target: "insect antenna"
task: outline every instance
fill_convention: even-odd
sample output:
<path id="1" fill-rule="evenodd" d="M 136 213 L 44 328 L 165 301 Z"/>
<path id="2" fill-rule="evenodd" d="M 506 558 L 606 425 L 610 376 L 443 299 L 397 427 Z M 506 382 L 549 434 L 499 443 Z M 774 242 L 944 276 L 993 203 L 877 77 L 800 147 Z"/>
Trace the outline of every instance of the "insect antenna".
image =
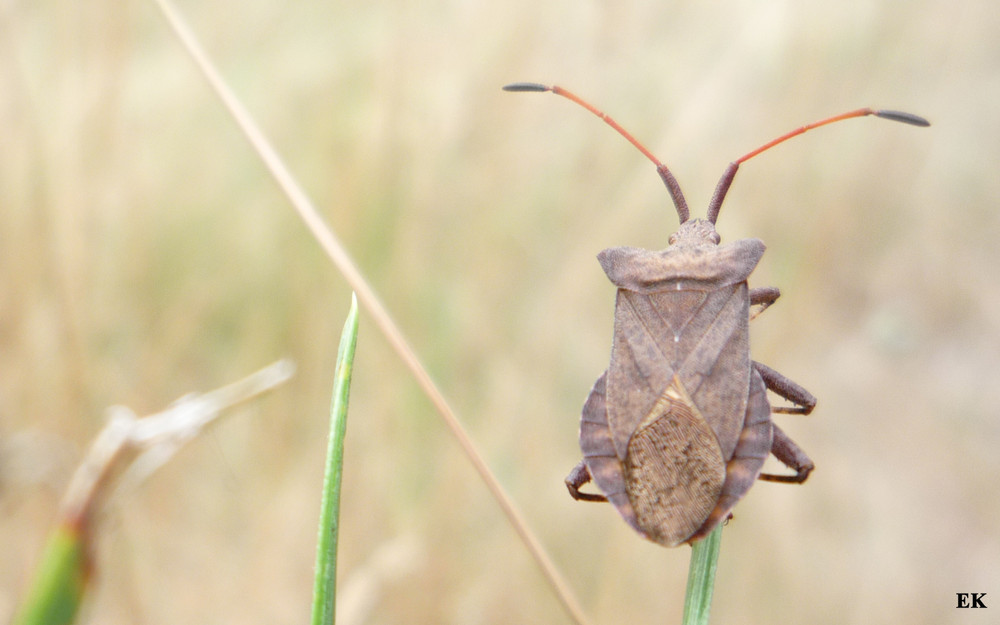
<path id="1" fill-rule="evenodd" d="M 600 118 L 631 143 L 651 161 L 656 165 L 657 172 L 666 186 L 675 206 L 681 223 L 686 222 L 689 218 L 689 209 L 678 182 L 666 165 L 659 161 L 646 147 L 608 115 L 573 93 L 558 86 L 548 86 L 536 83 L 512 83 L 503 87 L 504 91 L 521 92 L 550 92 L 564 97 L 578 104 Z"/>
<path id="2" fill-rule="evenodd" d="M 707 220 L 714 224 L 717 219 L 719 211 L 740 164 L 777 145 L 789 139 L 821 126 L 853 118 L 873 115 L 877 117 L 921 127 L 925 127 L 931 125 L 926 119 L 909 113 L 890 110 L 877 110 L 869 108 L 862 108 L 808 124 L 783 135 L 746 154 L 730 164 L 725 171 L 716 188 L 710 201 L 707 213 Z"/>

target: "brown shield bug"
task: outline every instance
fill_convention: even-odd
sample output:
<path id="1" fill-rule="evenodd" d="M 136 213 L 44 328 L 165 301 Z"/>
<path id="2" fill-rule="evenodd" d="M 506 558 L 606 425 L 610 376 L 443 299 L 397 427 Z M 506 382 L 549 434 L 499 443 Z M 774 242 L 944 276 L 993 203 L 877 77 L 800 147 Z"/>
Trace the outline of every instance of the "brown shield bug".
<path id="1" fill-rule="evenodd" d="M 628 247 L 606 248 L 597 258 L 617 290 L 613 344 L 610 366 L 598 379 L 583 407 L 579 438 L 584 458 L 565 480 L 571 495 L 579 500 L 612 502 L 626 522 L 646 538 L 668 547 L 699 540 L 724 520 L 757 479 L 791 483 L 803 483 L 815 466 L 808 456 L 771 421 L 771 412 L 809 414 L 817 400 L 802 387 L 749 356 L 749 321 L 779 298 L 778 288 L 748 288 L 747 280 L 766 248 L 760 239 L 744 239 L 721 245 L 715 224 L 722 203 L 740 164 L 780 143 L 821 125 L 871 115 L 918 126 L 930 125 L 924 118 L 898 111 L 859 109 L 809 124 L 781 136 L 734 161 L 726 169 L 710 201 L 706 219 L 692 219 L 679 185 L 667 167 L 610 117 L 566 89 L 532 83 L 516 83 L 503 87 L 509 91 L 551 92 L 569 99 L 603 119 L 654 163 L 673 200 L 681 225 L 662 252 Z M 762 466 L 770 453 L 795 472 L 791 475 L 761 474 Z M 771 408 L 766 389 L 789 401 L 793 405 Z M 593 480 L 603 495 L 580 492 L 580 487 Z"/>

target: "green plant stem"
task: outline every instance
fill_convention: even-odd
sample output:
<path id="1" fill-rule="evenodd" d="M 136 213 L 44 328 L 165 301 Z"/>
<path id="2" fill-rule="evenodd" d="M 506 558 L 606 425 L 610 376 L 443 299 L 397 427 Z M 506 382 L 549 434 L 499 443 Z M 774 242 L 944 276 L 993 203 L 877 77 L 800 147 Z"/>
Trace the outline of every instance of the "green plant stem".
<path id="1" fill-rule="evenodd" d="M 332 625 L 335 621 L 336 575 L 340 494 L 343 463 L 343 454 L 351 376 L 357 339 L 358 321 L 356 297 L 352 294 L 352 304 L 342 334 L 338 351 L 331 410 L 331 425 L 324 481 L 319 524 L 312 618 L 312 625 Z"/>
<path id="2" fill-rule="evenodd" d="M 707 625 L 709 621 L 709 614 L 713 593 L 723 524 L 720 524 L 706 537 L 692 546 L 682 625 Z"/>
<path id="3" fill-rule="evenodd" d="M 87 587 L 89 578 L 89 560 L 84 537 L 77 528 L 58 526 L 50 535 L 40 566 L 24 604 L 13 621 L 13 625 L 68 625 L 74 621 Z"/>

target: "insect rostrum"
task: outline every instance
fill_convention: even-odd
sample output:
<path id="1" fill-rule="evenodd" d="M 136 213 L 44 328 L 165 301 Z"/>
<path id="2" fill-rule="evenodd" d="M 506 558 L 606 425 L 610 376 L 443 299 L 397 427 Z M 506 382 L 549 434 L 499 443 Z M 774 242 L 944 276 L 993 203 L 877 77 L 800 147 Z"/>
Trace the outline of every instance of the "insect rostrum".
<path id="1" fill-rule="evenodd" d="M 591 389 L 582 411 L 579 438 L 583 459 L 565 480 L 574 499 L 611 502 L 628 524 L 648 539 L 668 547 L 699 540 L 724 520 L 757 479 L 802 483 L 814 468 L 812 460 L 771 421 L 771 412 L 809 414 L 817 400 L 802 387 L 750 357 L 749 321 L 779 298 L 778 288 L 748 288 L 747 280 L 766 250 L 762 241 L 752 238 L 721 244 L 715 225 L 721 205 L 740 164 L 781 142 L 819 126 L 867 114 L 919 126 L 930 125 L 922 118 L 903 112 L 859 109 L 798 128 L 737 159 L 727 167 L 708 206 L 707 219 L 691 219 L 680 187 L 668 168 L 611 118 L 566 89 L 530 83 L 516 83 L 503 88 L 510 91 L 550 91 L 574 101 L 603 119 L 653 161 L 673 200 L 681 223 L 662 252 L 628 247 L 606 248 L 597 258 L 617 290 L 611 363 Z M 795 472 L 787 475 L 761 474 L 761 468 L 770 453 Z M 771 409 L 766 390 L 788 400 L 793 406 Z M 603 494 L 581 492 L 580 487 L 592 480 Z"/>

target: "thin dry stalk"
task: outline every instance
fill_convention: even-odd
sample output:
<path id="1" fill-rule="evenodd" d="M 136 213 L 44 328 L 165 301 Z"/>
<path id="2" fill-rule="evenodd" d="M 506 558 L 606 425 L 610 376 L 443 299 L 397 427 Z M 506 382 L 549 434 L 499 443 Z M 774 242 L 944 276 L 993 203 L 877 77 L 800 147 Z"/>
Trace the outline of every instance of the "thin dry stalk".
<path id="1" fill-rule="evenodd" d="M 154 0 L 174 32 L 237 124 L 323 250 L 345 278 L 382 333 L 410 371 L 458 442 L 461 448 L 496 500 L 571 617 L 581 625 L 589 623 L 580 605 L 564 579 L 512 500 L 489 468 L 454 412 L 377 296 L 335 235 L 325 222 L 248 112 L 223 79 L 199 44 L 195 35 L 169 0 Z"/>
<path id="2" fill-rule="evenodd" d="M 288 380 L 294 371 L 294 366 L 289 360 L 281 360 L 241 380 L 207 393 L 186 395 L 162 412 L 139 418 L 128 408 L 117 405 L 110 410 L 110 417 L 71 479 L 62 502 L 59 517 L 79 525 L 87 525 L 96 512 L 103 497 L 109 495 L 113 485 L 115 495 L 134 488 L 168 460 L 182 447 L 222 414 L 223 410 L 248 400 Z"/>

